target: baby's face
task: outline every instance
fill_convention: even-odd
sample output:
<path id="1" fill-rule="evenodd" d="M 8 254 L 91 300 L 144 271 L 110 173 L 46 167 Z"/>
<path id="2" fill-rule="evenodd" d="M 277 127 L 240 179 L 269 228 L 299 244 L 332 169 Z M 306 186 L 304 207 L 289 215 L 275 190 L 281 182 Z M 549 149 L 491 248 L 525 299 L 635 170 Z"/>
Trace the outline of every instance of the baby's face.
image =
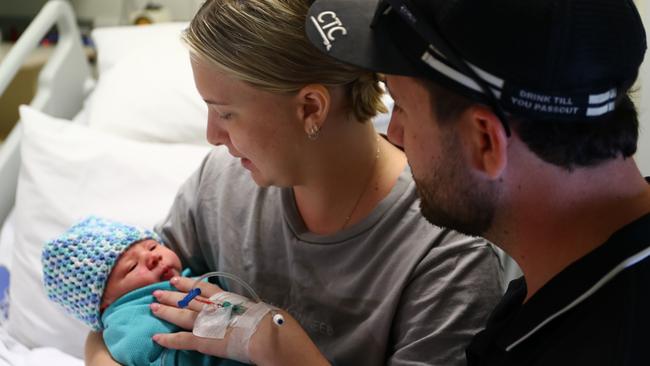
<path id="1" fill-rule="evenodd" d="M 130 291 L 155 283 L 168 280 L 180 274 L 181 264 L 179 257 L 172 251 L 168 248 L 153 240 L 144 240 L 129 247 L 125 252 L 121 254 L 110 274 L 103 294 L 101 306 L 102 309 Z"/>

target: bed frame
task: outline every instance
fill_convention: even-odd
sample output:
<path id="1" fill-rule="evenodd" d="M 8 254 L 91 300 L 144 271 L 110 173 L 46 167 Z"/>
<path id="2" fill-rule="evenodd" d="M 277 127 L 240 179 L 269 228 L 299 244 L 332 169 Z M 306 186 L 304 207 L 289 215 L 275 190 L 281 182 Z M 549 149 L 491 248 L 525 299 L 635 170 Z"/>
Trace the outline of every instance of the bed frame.
<path id="1" fill-rule="evenodd" d="M 40 42 L 55 25 L 60 37 L 51 55 L 39 75 L 36 94 L 30 104 L 34 108 L 52 116 L 70 119 L 81 109 L 85 98 L 94 86 L 94 79 L 81 43 L 81 37 L 73 10 L 66 0 L 49 0 L 9 52 L 0 65 L 0 95 L 3 94 L 31 52 L 39 46 Z M 0 148 L 0 224 L 3 223 L 14 205 L 20 162 L 20 141 L 22 132 L 19 120 Z"/>

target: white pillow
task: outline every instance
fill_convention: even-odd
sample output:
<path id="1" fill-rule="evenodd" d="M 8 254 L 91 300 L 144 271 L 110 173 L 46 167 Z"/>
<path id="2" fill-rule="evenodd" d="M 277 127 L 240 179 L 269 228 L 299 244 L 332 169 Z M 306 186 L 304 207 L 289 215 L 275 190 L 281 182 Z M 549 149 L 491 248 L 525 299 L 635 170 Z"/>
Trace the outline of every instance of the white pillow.
<path id="1" fill-rule="evenodd" d="M 180 33 L 184 27 L 175 23 L 168 26 L 157 26 L 109 28 L 96 30 L 93 34 L 96 39 L 98 49 L 99 79 L 94 91 L 90 96 L 88 122 L 90 126 L 122 136 L 143 141 L 176 142 L 208 145 L 205 135 L 207 119 L 207 108 L 195 88 L 189 58 L 189 52 L 180 40 Z"/>
<path id="2" fill-rule="evenodd" d="M 10 334 L 29 347 L 55 347 L 77 357 L 83 357 L 83 344 L 89 328 L 65 313 L 55 304 L 47 299 L 42 286 L 41 252 L 43 243 L 57 236 L 70 226 L 85 217 L 92 214 L 150 228 L 164 218 L 180 185 L 198 166 L 209 148 L 191 145 L 146 143 L 128 140 L 65 121 L 50 117 L 23 105 L 20 110 L 24 136 L 21 148 L 22 159 L 15 206 L 15 244 L 12 265 L 10 311 L 8 327 Z"/>
<path id="3" fill-rule="evenodd" d="M 177 22 L 173 23 L 164 23 L 145 26 L 128 26 L 102 27 L 93 29 L 91 36 L 94 42 L 97 53 L 97 59 L 98 73 L 101 76 L 115 65 L 123 58 L 132 52 L 144 46 L 154 44 L 158 47 L 166 47 L 170 44 L 174 45 L 181 31 L 189 26 L 187 22 Z"/>

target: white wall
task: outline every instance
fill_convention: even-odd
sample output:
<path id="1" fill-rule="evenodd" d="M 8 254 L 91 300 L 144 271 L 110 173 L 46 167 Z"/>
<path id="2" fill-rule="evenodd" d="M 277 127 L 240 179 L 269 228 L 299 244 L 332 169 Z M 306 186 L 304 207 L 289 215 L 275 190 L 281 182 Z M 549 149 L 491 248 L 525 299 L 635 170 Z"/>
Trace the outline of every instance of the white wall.
<path id="1" fill-rule="evenodd" d="M 78 18 L 92 20 L 95 26 L 112 26 L 121 24 L 125 18 L 126 5 L 124 0 L 111 0 L 107 1 L 93 0 L 71 0 L 72 5 Z"/>
<path id="2" fill-rule="evenodd" d="M 178 21 L 189 20 L 192 18 L 204 0 L 155 0 L 154 2 L 163 6 L 167 8 L 172 16 L 172 20 Z M 144 7 L 150 0 L 132 0 L 136 8 L 140 9 Z"/>
<path id="3" fill-rule="evenodd" d="M 93 19 L 95 26 L 111 26 L 115 25 L 126 24 L 129 14 L 135 10 L 143 9 L 148 2 L 153 2 L 163 6 L 169 11 L 172 21 L 181 21 L 190 20 L 204 0 L 157 0 L 153 1 L 147 0 L 71 0 L 76 13 L 81 18 Z"/>
<path id="4" fill-rule="evenodd" d="M 644 63 L 642 67 L 639 79 L 640 93 L 636 100 L 638 108 L 640 112 L 641 121 L 640 136 L 637 154 L 635 158 L 642 172 L 646 176 L 650 176 L 650 51 L 647 50 Z M 650 36 L 650 2 L 647 0 L 635 0 L 641 14 L 646 30 L 647 36 Z"/>

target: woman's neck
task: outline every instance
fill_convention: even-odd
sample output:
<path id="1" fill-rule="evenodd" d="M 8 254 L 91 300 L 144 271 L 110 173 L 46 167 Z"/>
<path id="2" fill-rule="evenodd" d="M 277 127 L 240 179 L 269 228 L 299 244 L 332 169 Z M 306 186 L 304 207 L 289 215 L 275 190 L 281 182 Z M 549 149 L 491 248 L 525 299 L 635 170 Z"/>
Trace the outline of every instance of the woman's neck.
<path id="1" fill-rule="evenodd" d="M 316 234 L 327 235 L 334 234 L 359 222 L 368 216 L 382 199 L 391 191 L 407 162 L 403 152 L 378 135 L 368 122 L 354 127 L 354 133 L 346 136 L 328 136 L 333 141 L 316 141 L 326 146 L 322 147 L 327 153 L 313 155 L 313 168 L 305 184 L 293 187 L 297 208 L 308 230 Z"/>

